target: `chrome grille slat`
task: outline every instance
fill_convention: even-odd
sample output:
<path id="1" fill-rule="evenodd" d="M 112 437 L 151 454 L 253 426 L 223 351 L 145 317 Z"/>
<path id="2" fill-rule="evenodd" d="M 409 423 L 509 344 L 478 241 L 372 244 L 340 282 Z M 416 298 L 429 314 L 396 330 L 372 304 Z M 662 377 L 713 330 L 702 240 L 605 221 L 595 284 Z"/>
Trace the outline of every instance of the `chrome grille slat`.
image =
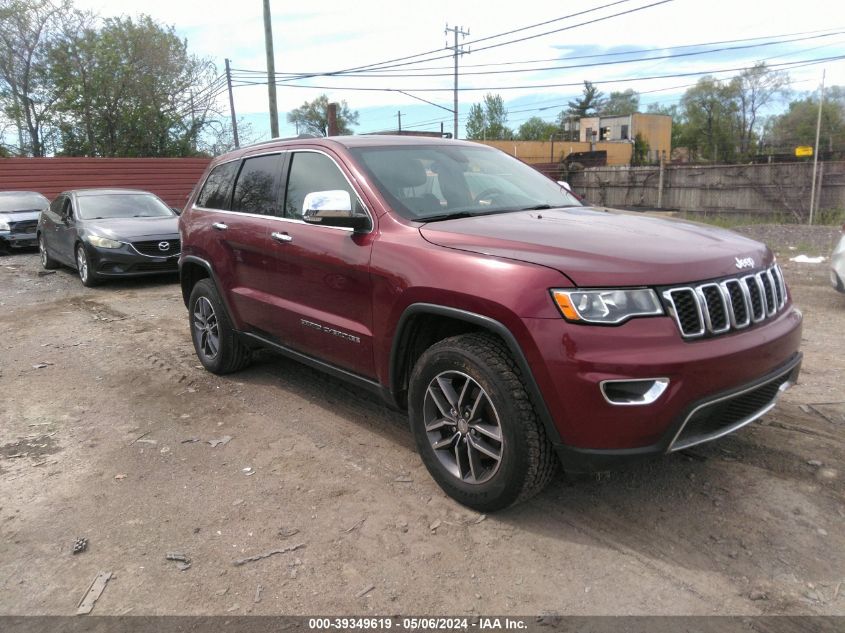
<path id="1" fill-rule="evenodd" d="M 786 306 L 787 292 L 782 272 L 776 264 L 760 272 L 724 280 L 671 288 L 663 291 L 662 295 L 684 338 L 690 339 L 722 334 L 742 329 L 772 318 Z"/>

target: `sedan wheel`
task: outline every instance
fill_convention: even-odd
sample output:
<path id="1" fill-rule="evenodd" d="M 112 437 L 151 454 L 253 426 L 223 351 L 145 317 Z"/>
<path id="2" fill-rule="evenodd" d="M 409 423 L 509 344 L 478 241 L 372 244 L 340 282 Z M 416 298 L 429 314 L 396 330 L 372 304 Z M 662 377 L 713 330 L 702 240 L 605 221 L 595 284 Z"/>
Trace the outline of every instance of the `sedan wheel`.
<path id="1" fill-rule="evenodd" d="M 42 267 L 47 270 L 57 269 L 60 264 L 49 255 L 43 235 L 38 237 L 38 243 L 41 263 Z"/>
<path id="2" fill-rule="evenodd" d="M 76 251 L 76 261 L 78 273 L 81 281 L 84 286 L 89 287 L 96 286 L 99 280 L 91 268 L 88 256 L 82 244 L 78 244 Z"/>

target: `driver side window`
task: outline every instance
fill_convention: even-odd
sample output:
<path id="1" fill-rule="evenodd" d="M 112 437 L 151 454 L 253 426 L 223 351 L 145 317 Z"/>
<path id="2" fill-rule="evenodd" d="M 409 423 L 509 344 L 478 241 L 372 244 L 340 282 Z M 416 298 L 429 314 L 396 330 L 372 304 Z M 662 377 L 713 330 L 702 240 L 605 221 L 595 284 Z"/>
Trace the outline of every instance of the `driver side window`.
<path id="1" fill-rule="evenodd" d="M 65 198 L 62 207 L 61 218 L 67 221 L 73 219 L 74 215 L 73 208 L 70 198 Z"/>
<path id="2" fill-rule="evenodd" d="M 303 205 L 307 194 L 320 191 L 343 190 L 349 193 L 352 203 L 354 215 L 366 215 L 356 193 L 335 163 L 325 155 L 313 152 L 296 152 L 291 155 L 291 163 L 285 195 L 284 218 L 303 219 Z"/>

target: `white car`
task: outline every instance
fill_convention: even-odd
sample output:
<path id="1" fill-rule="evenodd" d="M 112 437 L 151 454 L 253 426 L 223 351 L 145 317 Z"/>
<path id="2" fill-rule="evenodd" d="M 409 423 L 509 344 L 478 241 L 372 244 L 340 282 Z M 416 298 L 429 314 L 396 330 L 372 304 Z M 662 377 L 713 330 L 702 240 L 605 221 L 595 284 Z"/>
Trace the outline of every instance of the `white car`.
<path id="1" fill-rule="evenodd" d="M 845 293 L 845 224 L 842 225 L 842 235 L 831 255 L 831 263 L 830 280 L 834 288 L 840 292 Z"/>

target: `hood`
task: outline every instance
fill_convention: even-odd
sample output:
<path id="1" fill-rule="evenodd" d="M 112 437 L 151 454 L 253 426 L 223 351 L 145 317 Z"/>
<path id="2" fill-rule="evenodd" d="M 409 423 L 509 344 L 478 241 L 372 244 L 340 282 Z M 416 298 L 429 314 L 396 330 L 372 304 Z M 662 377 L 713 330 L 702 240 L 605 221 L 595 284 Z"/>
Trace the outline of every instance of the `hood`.
<path id="1" fill-rule="evenodd" d="M 507 213 L 428 223 L 419 229 L 426 241 L 440 246 L 533 263 L 558 270 L 580 287 L 638 286 L 672 285 L 738 274 L 737 259 L 753 258 L 755 269 L 770 263 L 774 257 L 765 245 L 732 232 L 692 222 L 646 216 L 638 213 L 579 207 L 575 208 Z"/>
<path id="2" fill-rule="evenodd" d="M 94 220 L 83 220 L 83 225 L 86 230 L 106 237 L 128 241 L 147 238 L 151 239 L 156 238 L 172 237 L 178 234 L 178 215 L 173 217 L 139 218 L 121 218 Z"/>
<path id="3" fill-rule="evenodd" d="M 34 211 L 18 211 L 4 212 L 0 211 L 0 220 L 8 222 L 17 222 L 34 220 L 38 220 L 41 212 L 36 210 Z"/>

